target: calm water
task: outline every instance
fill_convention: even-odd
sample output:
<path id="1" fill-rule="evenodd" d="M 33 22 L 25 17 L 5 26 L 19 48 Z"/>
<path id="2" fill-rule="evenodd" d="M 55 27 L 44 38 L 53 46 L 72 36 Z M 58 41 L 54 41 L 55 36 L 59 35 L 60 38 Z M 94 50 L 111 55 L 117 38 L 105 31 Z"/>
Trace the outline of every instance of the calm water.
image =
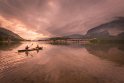
<path id="1" fill-rule="evenodd" d="M 28 42 L 24 42 L 20 44 L 2 45 L 0 47 L 0 83 L 124 83 L 124 46 L 122 45 L 111 45 L 107 44 L 101 45 L 85 45 L 81 44 L 61 45 L 55 45 L 47 44 L 39 42 L 35 42 L 33 46 L 31 47 L 35 47 L 37 43 L 38 44 L 44 47 L 44 49 L 38 52 L 36 51 L 28 53 L 17 53 L 18 48 L 19 49 L 23 49 L 27 44 L 29 45 L 32 43 Z"/>

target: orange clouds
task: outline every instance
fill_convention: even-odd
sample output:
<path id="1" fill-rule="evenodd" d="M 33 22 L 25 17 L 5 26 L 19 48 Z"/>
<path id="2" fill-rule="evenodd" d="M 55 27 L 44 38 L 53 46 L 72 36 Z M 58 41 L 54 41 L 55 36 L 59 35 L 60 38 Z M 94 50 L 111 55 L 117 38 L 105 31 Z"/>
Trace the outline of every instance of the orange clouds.
<path id="1" fill-rule="evenodd" d="M 11 19 L 7 19 L 1 16 L 0 17 L 0 26 L 1 26 L 16 33 L 22 37 L 26 39 L 34 39 L 47 37 L 49 36 L 45 36 L 42 34 L 40 34 L 32 30 L 30 30 L 29 26 L 26 25 L 20 21 L 16 19 L 12 19 L 11 17 Z"/>

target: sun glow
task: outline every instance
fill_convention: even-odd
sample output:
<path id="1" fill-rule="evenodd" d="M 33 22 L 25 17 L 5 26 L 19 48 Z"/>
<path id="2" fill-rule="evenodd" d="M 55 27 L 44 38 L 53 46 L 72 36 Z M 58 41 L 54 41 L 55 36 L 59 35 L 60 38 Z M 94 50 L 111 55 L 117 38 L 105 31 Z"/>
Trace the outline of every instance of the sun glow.
<path id="1" fill-rule="evenodd" d="M 9 20 L 1 16 L 0 17 L 0 26 L 1 26 L 16 33 L 25 39 L 34 39 L 32 40 L 36 39 L 43 38 L 49 37 L 42 34 L 38 33 L 34 30 L 33 30 L 28 26 L 16 19 L 9 19 Z"/>

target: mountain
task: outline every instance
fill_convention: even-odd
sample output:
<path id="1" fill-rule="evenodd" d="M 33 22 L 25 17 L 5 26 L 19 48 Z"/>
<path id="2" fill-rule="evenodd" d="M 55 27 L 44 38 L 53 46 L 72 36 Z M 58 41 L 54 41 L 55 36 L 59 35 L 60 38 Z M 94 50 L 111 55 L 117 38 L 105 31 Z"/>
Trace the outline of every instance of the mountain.
<path id="1" fill-rule="evenodd" d="M 90 32 L 90 31 L 86 34 L 86 38 L 101 38 L 99 39 L 104 38 L 109 38 L 113 36 L 110 36 L 109 32 L 107 31 L 99 31 L 101 32 L 97 31 L 99 32 L 93 32 L 95 31 L 91 32 L 93 31 Z"/>
<path id="2" fill-rule="evenodd" d="M 77 34 L 71 34 L 73 35 L 64 36 L 64 38 L 68 38 L 77 39 L 83 38 L 83 35 Z"/>
<path id="3" fill-rule="evenodd" d="M 100 25 L 96 27 L 89 30 L 88 31 L 86 35 L 87 38 L 111 38 L 109 39 L 114 38 L 114 36 L 115 36 L 119 37 L 117 35 L 122 33 L 124 32 L 124 17 L 118 17 L 117 19 L 107 23 L 103 24 Z M 118 34 L 116 35 L 112 35 L 114 34 Z"/>
<path id="4" fill-rule="evenodd" d="M 123 39 L 124 39 L 124 32 L 123 32 L 117 35 L 119 36 L 116 37 Z"/>
<path id="5" fill-rule="evenodd" d="M 123 32 L 119 34 L 118 35 L 118 36 L 123 37 L 124 37 L 124 32 Z"/>
<path id="6" fill-rule="evenodd" d="M 74 34 L 68 36 L 64 36 L 64 37 L 69 38 L 75 38 L 90 39 L 94 38 L 103 39 L 119 39 L 123 37 L 124 38 L 123 34 L 124 32 L 124 17 L 119 17 L 107 23 L 102 24 L 89 30 L 88 30 L 86 35 Z"/>
<path id="7" fill-rule="evenodd" d="M 84 35 L 78 34 L 74 34 L 60 37 L 57 39 L 61 38 L 65 38 L 78 39 L 92 39 L 96 38 L 99 39 L 103 39 L 114 40 L 119 39 L 119 40 L 124 38 L 124 17 L 117 17 L 117 18 L 109 22 L 102 24 L 91 29 L 87 31 L 88 32 Z M 82 23 L 78 22 L 76 23 L 80 23 L 80 24 Z M 70 25 L 66 26 L 67 27 Z M 74 24 L 73 22 L 72 24 Z"/>
<path id="8" fill-rule="evenodd" d="M 0 27 L 0 41 L 5 41 L 9 39 L 12 39 L 10 40 L 14 41 L 25 40 L 17 34 L 13 33 L 13 32 L 2 27 Z"/>

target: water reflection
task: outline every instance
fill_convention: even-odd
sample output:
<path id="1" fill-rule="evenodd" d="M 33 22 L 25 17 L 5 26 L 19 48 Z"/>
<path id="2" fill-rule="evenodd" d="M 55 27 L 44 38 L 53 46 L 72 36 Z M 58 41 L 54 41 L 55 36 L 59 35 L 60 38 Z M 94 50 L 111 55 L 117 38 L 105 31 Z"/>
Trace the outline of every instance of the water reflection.
<path id="1" fill-rule="evenodd" d="M 18 52 L 18 54 L 25 54 L 27 56 L 32 56 L 33 57 L 35 55 L 32 55 L 31 51 L 27 51 L 23 52 Z M 38 54 L 40 50 L 35 50 L 36 54 Z"/>
<path id="2" fill-rule="evenodd" d="M 4 58 L 4 62 L 0 62 L 0 83 L 124 83 L 124 66 L 123 60 L 123 56 L 122 56 L 124 53 L 122 49 L 121 45 L 102 45 L 104 46 L 98 45 L 80 45 L 72 44 L 65 46 L 67 45 L 53 45 L 41 43 L 38 43 L 45 48 L 37 53 L 36 51 L 33 52 L 28 52 L 34 56 L 30 58 L 26 58 L 25 53 L 18 54 L 16 53 L 12 53 L 16 50 L 24 48 L 26 45 L 24 42 L 22 45 L 14 50 L 10 51 L 9 55 L 5 55 L 9 57 L 2 56 L 2 59 L 0 57 L 1 61 Z M 121 66 L 117 65 L 121 62 Z M 7 62 L 7 64 L 4 63 Z M 4 69 L 1 68 L 4 67 Z M 1 54 L 4 55 L 6 54 Z M 120 56 L 115 56 L 118 55 Z"/>
<path id="3" fill-rule="evenodd" d="M 5 51 L 10 51 L 18 47 L 23 43 L 19 42 L 14 42 L 12 43 L 7 43 L 3 44 L 5 43 L 0 44 L 0 50 Z"/>
<path id="4" fill-rule="evenodd" d="M 119 64 L 122 64 L 123 66 L 124 62 L 124 45 L 122 44 L 105 44 L 101 45 L 98 44 L 94 45 L 89 45 L 85 46 L 89 53 L 99 57 L 103 59 L 105 59 L 115 62 Z"/>

